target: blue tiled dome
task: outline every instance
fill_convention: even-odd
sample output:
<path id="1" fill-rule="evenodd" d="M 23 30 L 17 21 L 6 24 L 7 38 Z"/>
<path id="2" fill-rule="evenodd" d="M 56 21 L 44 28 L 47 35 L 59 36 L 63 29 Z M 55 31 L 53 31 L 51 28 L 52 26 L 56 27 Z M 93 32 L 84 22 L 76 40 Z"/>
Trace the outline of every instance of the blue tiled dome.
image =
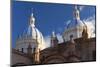
<path id="1" fill-rule="evenodd" d="M 84 26 L 83 22 L 80 20 L 74 19 L 67 25 L 67 29 L 72 28 L 83 26 Z"/>
<path id="2" fill-rule="evenodd" d="M 23 33 L 22 37 L 32 38 L 33 39 L 39 39 L 43 37 L 42 34 L 36 27 L 29 25 L 29 26 Z"/>

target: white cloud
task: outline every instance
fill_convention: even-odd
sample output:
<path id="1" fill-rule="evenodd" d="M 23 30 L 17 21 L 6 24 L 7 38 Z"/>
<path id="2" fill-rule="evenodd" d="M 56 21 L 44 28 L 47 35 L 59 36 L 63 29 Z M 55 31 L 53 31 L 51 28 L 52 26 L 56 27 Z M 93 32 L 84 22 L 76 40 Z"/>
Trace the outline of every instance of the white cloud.
<path id="1" fill-rule="evenodd" d="M 95 24 L 95 15 L 92 16 L 85 19 L 84 20 L 84 21 L 89 22 L 93 22 L 91 23 Z"/>
<path id="2" fill-rule="evenodd" d="M 51 46 L 50 43 L 50 35 L 44 37 L 45 43 L 46 48 Z"/>
<path id="3" fill-rule="evenodd" d="M 67 25 L 71 23 L 71 20 L 68 20 L 68 21 L 64 23 Z"/>
<path id="4" fill-rule="evenodd" d="M 59 41 L 59 43 L 63 42 L 63 40 L 62 35 L 58 33 L 59 34 L 56 34 Z"/>
<path id="5" fill-rule="evenodd" d="M 87 26 L 88 24 L 88 31 L 93 33 L 89 33 L 90 37 L 95 37 L 95 15 L 92 16 L 87 18 L 82 21 L 84 21 Z"/>

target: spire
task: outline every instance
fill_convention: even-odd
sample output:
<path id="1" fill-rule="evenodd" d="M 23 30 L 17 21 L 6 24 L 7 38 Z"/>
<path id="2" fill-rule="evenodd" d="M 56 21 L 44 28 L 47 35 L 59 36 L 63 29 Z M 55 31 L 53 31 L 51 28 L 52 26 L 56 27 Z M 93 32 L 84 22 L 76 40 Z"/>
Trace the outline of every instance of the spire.
<path id="1" fill-rule="evenodd" d="M 31 25 L 35 27 L 35 20 L 34 16 L 33 11 L 32 11 L 30 19 L 30 23 L 29 21 L 30 25 Z"/>
<path id="2" fill-rule="evenodd" d="M 52 47 L 57 46 L 58 42 L 57 36 L 56 35 L 54 31 L 53 30 L 51 37 L 51 45 Z"/>
<path id="3" fill-rule="evenodd" d="M 56 35 L 54 31 L 52 33 L 52 37 L 56 37 Z"/>
<path id="4" fill-rule="evenodd" d="M 78 9 L 77 5 L 75 5 L 74 10 L 73 14 L 74 12 L 74 18 L 78 20 L 80 20 L 80 13 Z"/>

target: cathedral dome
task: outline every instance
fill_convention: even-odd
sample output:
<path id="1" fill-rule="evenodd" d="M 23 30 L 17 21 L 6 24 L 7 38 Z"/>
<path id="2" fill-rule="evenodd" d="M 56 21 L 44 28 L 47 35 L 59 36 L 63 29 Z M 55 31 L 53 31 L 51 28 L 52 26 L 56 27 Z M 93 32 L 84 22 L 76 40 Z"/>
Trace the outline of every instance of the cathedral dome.
<path id="1" fill-rule="evenodd" d="M 18 37 L 17 45 L 18 43 L 17 48 L 22 48 L 23 47 L 27 48 L 30 43 L 32 47 L 33 48 L 37 47 L 41 49 L 40 50 L 44 49 L 45 47 L 45 42 L 42 34 L 35 26 L 35 19 L 33 15 L 33 14 L 32 12 L 30 19 L 28 28 L 24 30 L 25 31 L 21 34 L 23 35 L 20 35 L 19 39 Z"/>
<path id="2" fill-rule="evenodd" d="M 74 8 L 73 14 L 73 18 L 70 23 L 68 23 L 66 27 L 67 27 L 64 32 L 63 35 L 64 42 L 65 41 L 69 41 L 70 40 L 70 36 L 73 35 L 73 39 L 76 39 L 82 37 L 82 34 L 83 30 L 86 26 L 84 22 L 82 21 L 81 21 L 80 17 L 80 13 L 76 5 Z"/>
<path id="3" fill-rule="evenodd" d="M 77 7 L 78 6 L 75 6 L 73 14 L 73 16 L 74 14 L 73 19 L 67 26 L 68 30 L 70 28 L 83 27 L 84 25 L 84 24 L 80 19 L 80 13 Z"/>
<path id="4" fill-rule="evenodd" d="M 30 38 L 40 40 L 42 41 L 43 37 L 42 33 L 35 27 L 35 18 L 33 16 L 33 12 L 31 15 L 29 27 L 24 31 L 22 37 Z"/>
<path id="5" fill-rule="evenodd" d="M 23 33 L 22 37 L 24 38 L 25 36 L 25 38 L 38 39 L 42 39 L 43 37 L 42 33 L 35 27 L 33 25 L 29 25 L 29 26 Z"/>

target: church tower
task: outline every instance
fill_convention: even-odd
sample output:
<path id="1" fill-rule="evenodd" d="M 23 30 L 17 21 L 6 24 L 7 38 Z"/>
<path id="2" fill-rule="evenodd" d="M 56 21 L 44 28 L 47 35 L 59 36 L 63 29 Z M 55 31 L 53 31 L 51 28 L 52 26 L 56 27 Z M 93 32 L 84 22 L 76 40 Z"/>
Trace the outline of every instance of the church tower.
<path id="1" fill-rule="evenodd" d="M 34 60 L 35 64 L 39 64 L 40 62 L 40 50 L 38 46 L 35 48 Z"/>
<path id="2" fill-rule="evenodd" d="M 57 36 L 56 35 L 54 31 L 53 30 L 51 37 L 51 46 L 53 47 L 57 46 L 58 42 Z"/>

